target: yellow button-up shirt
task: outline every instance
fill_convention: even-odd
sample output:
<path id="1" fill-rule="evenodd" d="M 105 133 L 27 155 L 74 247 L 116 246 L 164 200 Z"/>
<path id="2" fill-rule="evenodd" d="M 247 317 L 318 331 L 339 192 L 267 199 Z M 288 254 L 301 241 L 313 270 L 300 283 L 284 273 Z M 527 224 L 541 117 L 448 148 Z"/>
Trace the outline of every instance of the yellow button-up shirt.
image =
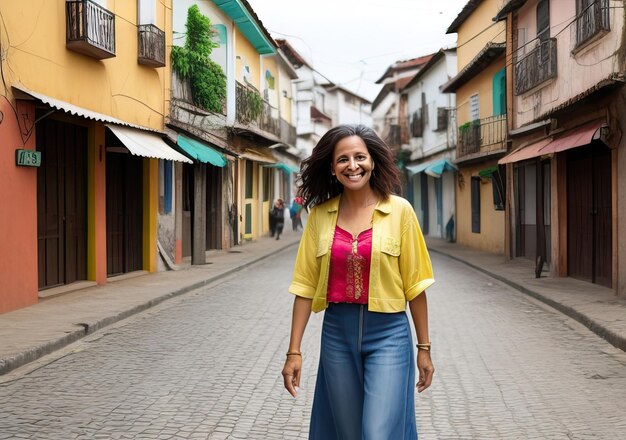
<path id="1" fill-rule="evenodd" d="M 434 282 L 430 258 L 413 208 L 405 199 L 392 195 L 388 199 L 379 201 L 374 211 L 372 227 L 372 248 L 368 300 L 368 311 L 389 313 L 405 311 L 407 301 L 411 301 Z M 337 220 L 340 195 L 311 209 L 301 240 L 295 264 L 293 279 L 288 291 L 299 296 L 312 299 L 312 312 L 319 312 L 327 307 L 327 292 L 331 249 Z"/>

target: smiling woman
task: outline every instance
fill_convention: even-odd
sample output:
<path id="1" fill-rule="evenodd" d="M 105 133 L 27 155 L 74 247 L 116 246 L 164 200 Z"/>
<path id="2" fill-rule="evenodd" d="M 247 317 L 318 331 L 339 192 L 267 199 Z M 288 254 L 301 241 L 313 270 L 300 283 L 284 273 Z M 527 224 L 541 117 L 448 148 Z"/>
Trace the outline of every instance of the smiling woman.
<path id="1" fill-rule="evenodd" d="M 419 379 L 416 385 L 419 393 L 430 386 L 434 371 L 431 359 L 425 289 L 434 282 L 430 260 L 414 211 L 407 201 L 393 194 L 401 186 L 391 151 L 373 130 L 362 125 L 341 125 L 330 130 L 321 138 L 310 156 L 303 162 L 299 194 L 311 209 L 298 251 L 290 292 L 295 295 L 290 342 L 283 371 L 285 388 L 296 398 L 302 370 L 301 341 L 311 312 L 325 311 L 318 373 L 310 425 L 310 439 L 354 439 L 371 438 L 413 440 L 417 438 L 414 397 L 415 365 L 411 331 L 405 310 L 408 301 L 417 335 Z"/>

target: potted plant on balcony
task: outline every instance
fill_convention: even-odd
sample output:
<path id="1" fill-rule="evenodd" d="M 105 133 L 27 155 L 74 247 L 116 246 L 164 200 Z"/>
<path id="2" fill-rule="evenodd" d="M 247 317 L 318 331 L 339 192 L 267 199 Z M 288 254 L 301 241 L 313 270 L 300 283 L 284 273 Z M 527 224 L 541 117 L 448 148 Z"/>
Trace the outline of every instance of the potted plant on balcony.
<path id="1" fill-rule="evenodd" d="M 185 46 L 173 46 L 171 54 L 172 67 L 177 74 L 190 81 L 192 96 L 195 104 L 207 110 L 222 114 L 226 97 L 226 77 L 220 65 L 212 61 L 209 57 L 213 49 L 220 45 L 213 41 L 213 34 L 210 20 L 200 12 L 197 5 L 192 5 L 188 11 L 186 26 L 187 32 Z"/>

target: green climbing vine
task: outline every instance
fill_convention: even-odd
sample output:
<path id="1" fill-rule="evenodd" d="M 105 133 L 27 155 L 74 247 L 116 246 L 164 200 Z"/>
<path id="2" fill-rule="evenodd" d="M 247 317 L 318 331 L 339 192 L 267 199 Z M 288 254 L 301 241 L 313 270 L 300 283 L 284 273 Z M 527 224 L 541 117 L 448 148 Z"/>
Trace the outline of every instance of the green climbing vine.
<path id="1" fill-rule="evenodd" d="M 188 10 L 186 26 L 187 31 L 185 44 L 183 47 L 177 46 L 173 47 L 171 54 L 172 67 L 177 74 L 184 78 L 189 78 L 192 96 L 195 104 L 207 110 L 218 113 L 222 113 L 226 97 L 226 77 L 220 65 L 212 61 L 209 57 L 213 49 L 220 45 L 213 41 L 213 36 L 210 19 L 201 13 L 197 5 L 193 5 Z"/>

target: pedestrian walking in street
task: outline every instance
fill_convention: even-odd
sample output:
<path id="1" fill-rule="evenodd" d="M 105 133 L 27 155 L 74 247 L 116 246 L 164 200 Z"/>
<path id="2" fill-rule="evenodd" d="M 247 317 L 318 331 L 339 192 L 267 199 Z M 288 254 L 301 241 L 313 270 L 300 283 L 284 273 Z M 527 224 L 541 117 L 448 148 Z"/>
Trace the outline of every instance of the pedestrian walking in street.
<path id="1" fill-rule="evenodd" d="M 298 226 L 302 228 L 301 212 L 303 208 L 303 202 L 301 197 L 295 197 L 290 208 L 290 216 L 292 223 L 292 230 L 297 232 Z"/>
<path id="2" fill-rule="evenodd" d="M 303 162 L 299 193 L 306 207 L 312 207 L 302 237 L 296 260 L 290 292 L 295 294 L 290 341 L 283 370 L 284 386 L 294 398 L 298 392 L 302 371 L 301 341 L 311 312 L 325 311 L 321 340 L 321 351 L 308 438 L 316 440 L 348 440 L 355 439 L 414 440 L 418 437 L 415 420 L 414 386 L 420 393 L 430 386 L 434 371 L 430 353 L 427 304 L 425 290 L 434 282 L 429 255 L 414 211 L 408 202 L 393 194 L 401 187 L 392 152 L 373 130 L 361 125 L 341 125 L 330 130 L 321 138 L 309 158 Z M 411 330 L 406 312 L 407 301 L 417 335 L 417 363 L 419 379 L 415 385 L 415 361 Z"/>
<path id="3" fill-rule="evenodd" d="M 284 228 L 284 212 L 285 208 L 284 201 L 280 198 L 276 200 L 272 209 L 270 212 L 270 218 L 274 225 L 274 232 L 277 240 L 279 240 Z M 274 234 L 271 235 L 274 236 Z"/>

